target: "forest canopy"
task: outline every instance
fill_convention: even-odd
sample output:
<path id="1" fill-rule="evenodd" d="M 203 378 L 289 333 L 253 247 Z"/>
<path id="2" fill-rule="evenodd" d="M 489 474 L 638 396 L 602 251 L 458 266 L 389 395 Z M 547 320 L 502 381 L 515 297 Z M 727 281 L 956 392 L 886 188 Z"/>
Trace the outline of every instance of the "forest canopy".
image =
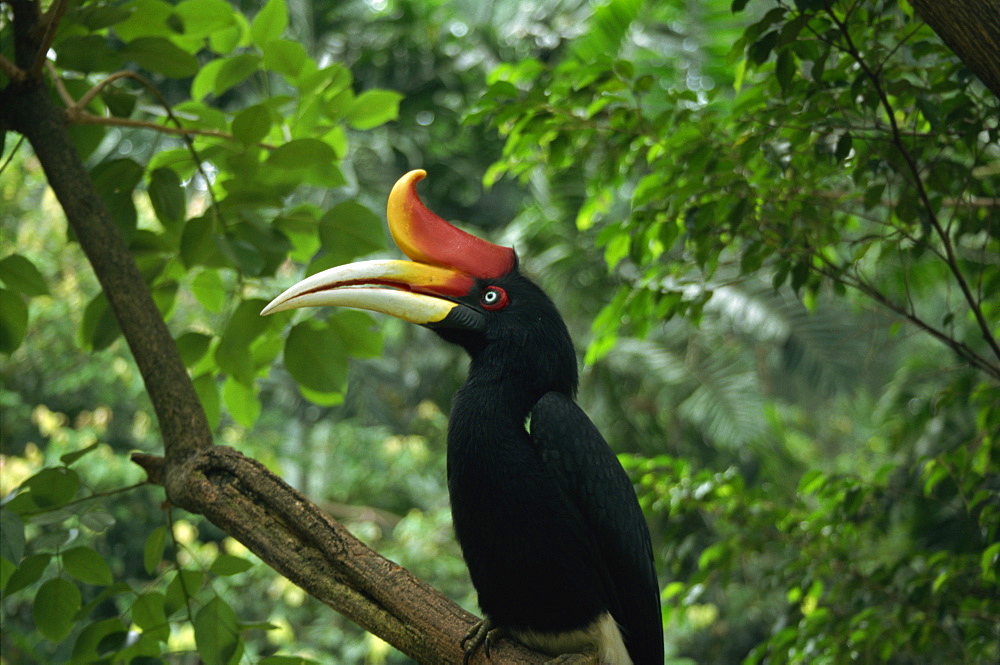
<path id="1" fill-rule="evenodd" d="M 900 0 L 627 0 L 457 1 L 0 0 L 0 409 L 0 575 L 3 663 L 353 663 L 458 662 L 460 629 L 479 608 L 451 528 L 445 473 L 445 433 L 451 397 L 465 376 L 465 360 L 425 330 L 361 312 L 335 309 L 259 317 L 265 302 L 305 275 L 361 258 L 399 256 L 385 229 L 385 198 L 399 175 L 418 167 L 429 172 L 420 194 L 437 213 L 518 252 L 522 267 L 552 295 L 575 339 L 582 371 L 579 402 L 605 435 L 632 479 L 652 532 L 669 663 L 992 663 L 1000 659 L 1000 451 L 1000 64 L 1000 9 L 993 0 L 940 2 L 951 14 Z M 384 564 L 369 548 L 414 574 L 408 594 L 387 586 Z M 297 552 L 330 552 L 340 537 L 341 558 L 285 560 Z M 371 597 L 397 603 L 380 616 Z"/>

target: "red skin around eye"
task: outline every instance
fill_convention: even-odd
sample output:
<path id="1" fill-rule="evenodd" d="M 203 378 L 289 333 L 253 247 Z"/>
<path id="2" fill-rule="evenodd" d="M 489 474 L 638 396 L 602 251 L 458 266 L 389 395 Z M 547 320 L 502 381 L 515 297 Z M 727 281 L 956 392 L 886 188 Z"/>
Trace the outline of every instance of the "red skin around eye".
<path id="1" fill-rule="evenodd" d="M 484 309 L 494 311 L 502 309 L 508 305 L 509 299 L 505 290 L 499 287 L 489 287 L 488 292 L 496 293 L 500 296 L 497 301 L 490 304 L 483 302 L 481 303 Z"/>

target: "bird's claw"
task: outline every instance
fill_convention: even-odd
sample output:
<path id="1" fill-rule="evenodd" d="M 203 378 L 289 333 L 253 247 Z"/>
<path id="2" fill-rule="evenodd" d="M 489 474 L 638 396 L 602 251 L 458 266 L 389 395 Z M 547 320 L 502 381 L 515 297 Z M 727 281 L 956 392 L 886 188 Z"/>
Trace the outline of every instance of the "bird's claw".
<path id="1" fill-rule="evenodd" d="M 464 651 L 463 665 L 467 665 L 477 648 L 482 645 L 485 656 L 489 659 L 492 646 L 494 642 L 504 635 L 503 629 L 495 628 L 492 622 L 489 618 L 484 618 L 475 624 L 467 633 L 459 644 Z"/>

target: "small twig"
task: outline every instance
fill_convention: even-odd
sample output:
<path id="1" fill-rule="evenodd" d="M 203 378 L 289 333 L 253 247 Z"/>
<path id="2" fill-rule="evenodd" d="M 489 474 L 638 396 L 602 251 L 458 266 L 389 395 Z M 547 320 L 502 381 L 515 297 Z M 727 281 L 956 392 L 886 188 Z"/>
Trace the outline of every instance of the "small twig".
<path id="1" fill-rule="evenodd" d="M 127 127 L 132 128 L 147 129 L 178 136 L 206 136 L 232 140 L 236 140 L 232 135 L 216 130 L 204 130 L 181 127 L 172 127 L 152 122 L 112 116 L 99 116 L 80 109 L 68 114 L 70 121 L 75 124 L 82 124 Z"/>
<path id="2" fill-rule="evenodd" d="M 60 98 L 67 107 L 74 106 L 75 102 L 67 89 L 63 80 L 51 62 L 46 61 L 46 66 L 53 81 Z"/>
<path id="3" fill-rule="evenodd" d="M 940 241 L 947 259 L 946 263 L 974 316 L 984 339 L 996 357 L 1000 360 L 1000 347 L 983 312 L 962 271 L 949 233 L 942 225 L 923 182 L 919 167 L 913 155 L 905 146 L 900 128 L 895 116 L 895 110 L 883 86 L 878 74 L 873 71 L 856 46 L 846 25 L 828 5 L 825 12 L 841 32 L 845 46 L 844 50 L 857 64 L 871 82 L 890 125 L 892 140 L 903 159 L 912 179 L 912 183 L 927 214 L 929 223 Z M 995 369 L 990 373 L 1000 376 L 1000 370 Z"/>
<path id="4" fill-rule="evenodd" d="M 44 32 L 40 40 L 38 49 L 31 67 L 28 73 L 33 78 L 39 78 L 43 67 L 48 60 L 48 52 L 55 38 L 58 26 L 66 12 L 69 4 L 68 0 L 56 0 L 41 19 L 35 30 L 44 27 Z"/>
<path id="5" fill-rule="evenodd" d="M 104 498 L 127 492 L 141 487 L 146 484 L 146 480 L 134 484 L 101 492 L 97 492 L 90 495 L 69 501 L 52 508 L 43 508 L 23 512 L 22 515 L 28 517 L 43 514 L 95 499 Z"/>
<path id="6" fill-rule="evenodd" d="M 10 78 L 14 82 L 19 82 L 24 81 L 27 75 L 26 72 L 2 55 L 0 55 L 0 70 Z"/>

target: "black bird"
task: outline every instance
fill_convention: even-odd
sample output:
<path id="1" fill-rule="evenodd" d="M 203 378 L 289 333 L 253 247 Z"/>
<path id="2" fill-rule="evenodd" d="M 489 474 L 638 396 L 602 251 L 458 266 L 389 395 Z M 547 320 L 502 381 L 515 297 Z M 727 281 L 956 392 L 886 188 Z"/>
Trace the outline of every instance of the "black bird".
<path id="1" fill-rule="evenodd" d="M 663 663 L 662 620 L 649 533 L 630 481 L 600 433 L 573 400 L 578 380 L 575 354 L 566 326 L 546 293 L 520 273 L 515 252 L 463 232 L 425 209 L 414 188 L 426 172 L 416 169 L 397 181 L 388 200 L 388 221 L 395 243 L 412 261 L 376 260 L 335 267 L 302 280 L 272 301 L 261 314 L 309 306 L 338 305 L 378 311 L 432 328 L 443 339 L 462 346 L 471 357 L 468 379 L 454 398 L 448 429 L 448 483 L 455 531 L 485 618 L 463 641 L 467 660 L 482 643 L 488 657 L 491 638 L 506 634 L 533 648 L 554 655 L 583 653 L 610 664 L 659 665 Z"/>

